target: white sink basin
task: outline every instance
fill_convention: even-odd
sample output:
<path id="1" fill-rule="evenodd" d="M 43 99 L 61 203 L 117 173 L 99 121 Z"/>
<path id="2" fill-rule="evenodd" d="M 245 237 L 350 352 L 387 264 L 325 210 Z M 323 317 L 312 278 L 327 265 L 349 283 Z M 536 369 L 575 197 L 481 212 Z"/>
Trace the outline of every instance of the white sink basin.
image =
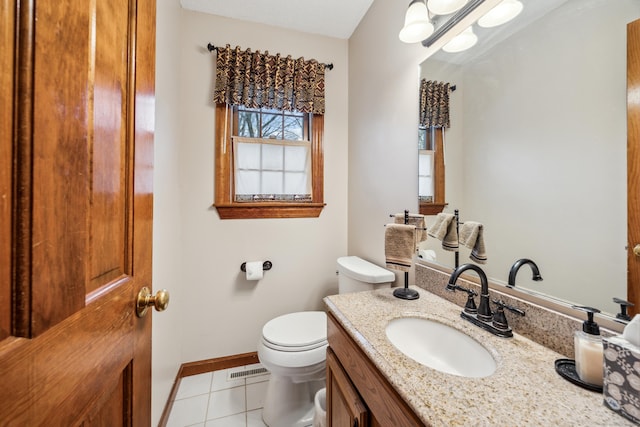
<path id="1" fill-rule="evenodd" d="M 408 317 L 391 320 L 386 327 L 386 334 L 391 343 L 404 354 L 419 363 L 431 368 L 446 373 L 466 377 L 479 378 L 488 376 L 494 373 L 496 369 L 496 362 L 486 348 L 463 332 L 433 320 L 419 318 Z"/>

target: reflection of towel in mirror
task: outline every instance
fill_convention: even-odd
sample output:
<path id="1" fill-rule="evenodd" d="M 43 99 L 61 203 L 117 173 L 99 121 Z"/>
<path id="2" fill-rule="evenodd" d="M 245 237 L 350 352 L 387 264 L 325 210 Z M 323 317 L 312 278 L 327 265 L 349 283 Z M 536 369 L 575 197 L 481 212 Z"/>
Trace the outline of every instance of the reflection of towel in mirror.
<path id="1" fill-rule="evenodd" d="M 465 221 L 460 230 L 460 243 L 468 248 L 472 249 L 470 256 L 471 259 L 476 262 L 484 265 L 487 261 L 486 251 L 483 236 L 483 226 L 481 223 L 470 221 Z"/>
<path id="2" fill-rule="evenodd" d="M 410 271 L 413 261 L 413 256 L 415 252 L 416 244 L 416 227 L 412 225 L 396 224 L 387 224 L 385 231 L 385 248 L 386 266 L 389 268 L 402 271 Z"/>
<path id="3" fill-rule="evenodd" d="M 408 214 L 408 224 L 412 225 L 416 227 L 416 251 L 420 242 L 427 240 L 427 232 L 425 219 L 424 215 L 418 214 Z M 394 220 L 396 224 L 404 224 L 405 216 L 399 213 L 394 215 Z"/>
<path id="4" fill-rule="evenodd" d="M 442 241 L 442 248 L 446 250 L 453 251 L 458 250 L 458 235 L 455 218 L 453 214 L 445 213 L 438 213 L 434 223 L 429 229 L 428 235 Z"/>

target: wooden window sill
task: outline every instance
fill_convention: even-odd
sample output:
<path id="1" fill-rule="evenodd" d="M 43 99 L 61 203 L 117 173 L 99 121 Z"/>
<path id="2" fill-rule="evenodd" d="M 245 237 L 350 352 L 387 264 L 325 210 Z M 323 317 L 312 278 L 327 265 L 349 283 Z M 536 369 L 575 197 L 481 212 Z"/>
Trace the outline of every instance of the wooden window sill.
<path id="1" fill-rule="evenodd" d="M 446 203 L 420 203 L 419 209 L 419 213 L 423 215 L 435 215 L 442 212 L 444 208 L 449 204 Z"/>
<path id="2" fill-rule="evenodd" d="M 245 219 L 268 218 L 313 218 L 318 217 L 325 205 L 324 203 L 268 202 L 262 202 L 256 203 L 246 202 L 248 203 L 218 204 L 214 205 L 221 219 Z"/>

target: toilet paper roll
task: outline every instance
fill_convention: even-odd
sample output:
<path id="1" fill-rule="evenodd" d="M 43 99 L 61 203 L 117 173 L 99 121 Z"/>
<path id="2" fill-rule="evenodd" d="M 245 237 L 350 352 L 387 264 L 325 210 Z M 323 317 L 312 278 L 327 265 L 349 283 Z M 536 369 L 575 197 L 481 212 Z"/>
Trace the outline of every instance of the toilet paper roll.
<path id="1" fill-rule="evenodd" d="M 263 278 L 263 261 L 252 261 L 246 263 L 246 280 L 259 280 Z"/>
<path id="2" fill-rule="evenodd" d="M 436 255 L 435 251 L 434 251 L 430 249 L 427 250 L 421 249 L 417 252 L 419 257 L 428 261 L 436 261 L 437 256 Z"/>

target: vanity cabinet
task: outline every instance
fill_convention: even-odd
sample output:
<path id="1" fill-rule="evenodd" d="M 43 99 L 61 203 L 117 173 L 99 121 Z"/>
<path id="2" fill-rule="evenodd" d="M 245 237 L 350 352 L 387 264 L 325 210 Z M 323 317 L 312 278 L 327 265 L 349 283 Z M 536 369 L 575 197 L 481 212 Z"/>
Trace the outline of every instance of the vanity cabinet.
<path id="1" fill-rule="evenodd" d="M 419 418 L 385 378 L 331 313 L 328 313 L 328 323 L 327 330 L 329 347 L 327 351 L 327 426 L 341 427 L 350 426 L 393 426 L 397 427 L 424 426 Z"/>
<path id="2" fill-rule="evenodd" d="M 327 417 L 329 426 L 339 426 L 360 427 L 369 425 L 369 413 L 367 408 L 356 389 L 353 385 L 331 349 L 327 349 L 327 380 L 326 384 L 327 390 Z"/>

